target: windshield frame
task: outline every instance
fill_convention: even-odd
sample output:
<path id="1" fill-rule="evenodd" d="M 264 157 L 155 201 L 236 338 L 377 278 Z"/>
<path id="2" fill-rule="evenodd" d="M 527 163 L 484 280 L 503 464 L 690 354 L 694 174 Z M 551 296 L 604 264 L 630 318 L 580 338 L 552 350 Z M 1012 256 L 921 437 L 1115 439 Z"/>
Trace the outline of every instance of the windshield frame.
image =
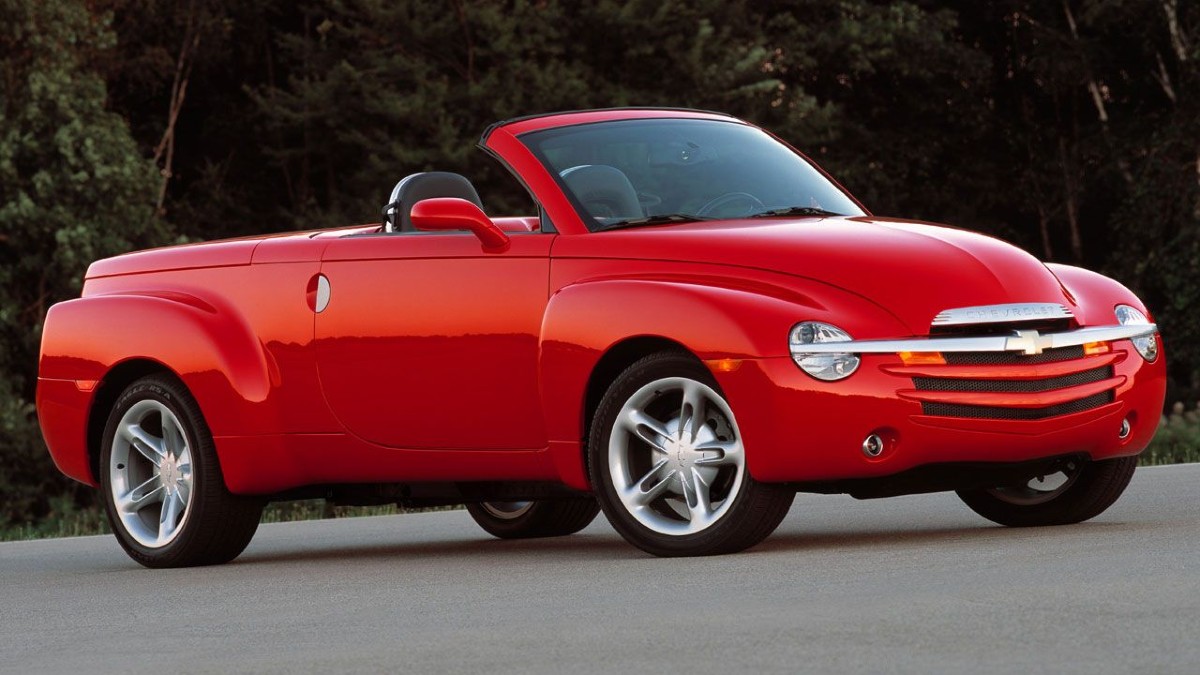
<path id="1" fill-rule="evenodd" d="M 749 128 L 761 133 L 798 158 L 839 193 L 859 209 L 861 213 L 844 214 L 849 217 L 871 216 L 871 212 L 848 190 L 816 162 L 789 143 L 770 131 L 735 117 L 696 117 L 687 115 L 650 117 L 626 117 L 591 120 L 527 130 L 513 135 L 514 139 L 523 147 L 550 177 L 559 191 L 574 211 L 576 216 L 589 233 L 601 232 L 624 228 L 609 228 L 595 220 L 592 214 L 578 199 L 538 145 L 530 142 L 529 136 L 553 135 L 573 128 L 601 125 L 613 126 L 626 123 L 678 121 L 717 124 L 731 124 Z M 745 216 L 725 217 L 698 216 L 696 222 L 717 222 L 747 219 L 755 214 Z"/>

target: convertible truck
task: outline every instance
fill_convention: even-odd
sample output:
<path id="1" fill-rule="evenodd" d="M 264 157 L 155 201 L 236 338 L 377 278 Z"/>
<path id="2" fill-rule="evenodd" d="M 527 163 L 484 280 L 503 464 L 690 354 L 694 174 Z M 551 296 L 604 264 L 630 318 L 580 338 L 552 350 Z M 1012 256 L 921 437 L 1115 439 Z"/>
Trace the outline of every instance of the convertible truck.
<path id="1" fill-rule="evenodd" d="M 1118 499 L 1158 424 L 1165 392 L 1165 359 L 1159 335 L 1145 305 L 1119 282 L 1080 268 L 1042 263 L 1017 247 L 962 229 L 875 216 L 804 155 L 760 128 L 723 114 L 677 109 L 612 109 L 539 115 L 500 122 L 486 129 L 478 146 L 512 173 L 538 206 L 529 217 L 489 217 L 469 179 L 447 172 L 415 173 L 394 185 L 382 224 L 288 233 L 134 252 L 91 264 L 80 297 L 53 306 L 45 319 L 36 404 L 46 444 L 63 474 L 98 488 L 117 539 L 134 560 L 151 568 L 223 563 L 244 551 L 269 500 L 324 498 L 347 504 L 465 505 L 484 530 L 504 539 L 577 533 L 602 509 L 615 530 L 635 546 L 660 557 L 730 553 L 760 543 L 780 524 L 798 491 L 877 497 L 951 490 L 982 517 L 1009 526 L 1060 525 L 1094 518 Z"/>

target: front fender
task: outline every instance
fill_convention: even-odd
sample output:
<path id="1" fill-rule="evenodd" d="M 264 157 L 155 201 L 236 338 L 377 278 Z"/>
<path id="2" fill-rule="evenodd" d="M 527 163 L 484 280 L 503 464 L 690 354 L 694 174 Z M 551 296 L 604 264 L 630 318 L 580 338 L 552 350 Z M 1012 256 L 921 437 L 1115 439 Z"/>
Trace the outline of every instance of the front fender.
<path id="1" fill-rule="evenodd" d="M 125 293 L 84 297 L 57 304 L 49 310 L 44 326 L 39 370 L 38 405 L 44 436 L 58 466 L 73 478 L 94 484 L 87 461 L 87 421 L 98 391 L 105 386 L 105 379 L 118 365 L 135 359 L 156 362 L 180 377 L 196 399 L 214 436 L 266 434 L 278 428 L 278 417 L 271 404 L 272 380 L 278 381 L 278 369 L 239 312 L 183 293 Z"/>
<path id="2" fill-rule="evenodd" d="M 585 427 L 587 385 L 600 359 L 615 346 L 632 338 L 649 337 L 664 339 L 678 343 L 702 360 L 771 358 L 788 355 L 788 333 L 797 322 L 807 320 L 829 321 L 863 335 L 886 335 L 905 330 L 894 317 L 864 299 L 825 285 L 811 284 L 813 288 L 787 288 L 741 282 L 735 279 L 690 280 L 680 279 L 611 279 L 583 282 L 563 288 L 550 298 L 541 332 L 541 395 L 548 426 L 548 436 L 560 474 L 571 485 L 585 488 L 580 447 Z"/>

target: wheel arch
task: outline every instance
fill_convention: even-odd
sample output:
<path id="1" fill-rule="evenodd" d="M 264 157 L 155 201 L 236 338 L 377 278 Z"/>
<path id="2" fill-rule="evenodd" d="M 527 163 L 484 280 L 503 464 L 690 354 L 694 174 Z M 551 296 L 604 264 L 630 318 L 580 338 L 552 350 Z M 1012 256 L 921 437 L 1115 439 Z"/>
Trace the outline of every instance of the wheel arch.
<path id="1" fill-rule="evenodd" d="M 626 366 L 653 351 L 680 350 L 699 360 L 759 358 L 787 354 L 787 333 L 799 312 L 795 303 L 783 298 L 698 280 L 621 278 L 582 282 L 561 289 L 550 298 L 542 326 L 540 362 L 541 402 L 545 416 L 551 457 L 561 480 L 575 489 L 591 489 L 585 472 L 584 447 L 591 417 L 609 384 Z"/>
<path id="2" fill-rule="evenodd" d="M 699 360 L 688 348 L 678 341 L 658 335 L 640 335 L 627 338 L 611 346 L 600 358 L 593 367 L 587 383 L 580 423 L 581 441 L 585 445 L 591 431 L 592 420 L 606 391 L 623 371 L 641 359 L 655 353 L 669 351 L 675 351 L 685 353 Z"/>
<path id="3" fill-rule="evenodd" d="M 116 294 L 89 296 L 57 304 L 47 313 L 42 336 L 37 405 L 44 438 L 56 465 L 71 478 L 94 485 L 98 439 L 113 403 L 129 383 L 151 372 L 166 372 L 182 382 L 197 402 L 214 435 L 251 435 L 278 428 L 279 400 L 270 396 L 280 379 L 277 365 L 237 308 L 217 298 L 204 299 L 178 292 L 128 291 Z"/>
<path id="4" fill-rule="evenodd" d="M 181 385 L 186 387 L 179 376 L 164 364 L 156 360 L 147 358 L 131 358 L 114 365 L 98 383 L 95 395 L 89 408 L 86 435 L 87 462 L 94 480 L 99 481 L 99 464 L 105 426 L 113 408 L 122 393 L 133 383 L 147 376 L 158 374 L 167 375 L 179 381 Z"/>

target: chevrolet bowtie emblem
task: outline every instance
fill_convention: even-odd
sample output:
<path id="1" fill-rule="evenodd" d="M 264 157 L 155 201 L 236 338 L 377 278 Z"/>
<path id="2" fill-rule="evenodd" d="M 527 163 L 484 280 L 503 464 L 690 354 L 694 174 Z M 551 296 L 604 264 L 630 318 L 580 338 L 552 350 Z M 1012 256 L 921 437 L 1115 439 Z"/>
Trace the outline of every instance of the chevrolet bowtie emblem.
<path id="1" fill-rule="evenodd" d="M 1008 338 L 1005 344 L 1005 349 L 1009 351 L 1020 351 L 1027 355 L 1037 355 L 1043 353 L 1043 351 L 1052 347 L 1053 343 L 1051 336 L 1046 335 L 1042 335 L 1036 330 L 1029 331 L 1016 331 L 1014 336 Z"/>

